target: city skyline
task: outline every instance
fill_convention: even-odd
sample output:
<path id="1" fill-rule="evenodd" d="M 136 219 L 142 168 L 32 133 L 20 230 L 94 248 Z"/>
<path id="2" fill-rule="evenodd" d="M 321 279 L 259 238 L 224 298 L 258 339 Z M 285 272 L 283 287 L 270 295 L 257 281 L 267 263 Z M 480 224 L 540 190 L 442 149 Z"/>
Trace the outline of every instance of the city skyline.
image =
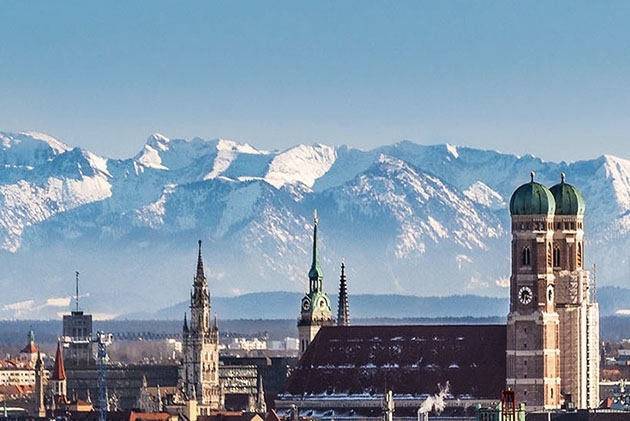
<path id="1" fill-rule="evenodd" d="M 226 138 L 267 150 L 282 150 L 295 145 L 320 143 L 369 149 L 407 139 L 420 144 L 447 143 L 520 155 L 532 154 L 548 161 L 577 161 L 610 154 L 629 159 L 624 142 L 630 127 L 626 114 L 630 89 L 625 80 L 630 61 L 624 42 L 629 32 L 624 17 L 630 6 L 623 2 L 590 3 L 586 2 L 400 2 L 237 3 L 195 2 L 182 5 L 165 2 L 109 3 L 87 4 L 77 2 L 25 4 L 1 2 L 0 11 L 5 18 L 0 34 L 6 42 L 0 47 L 1 131 L 39 131 L 110 158 L 130 158 L 141 150 L 146 138 L 157 131 L 170 138 Z"/>

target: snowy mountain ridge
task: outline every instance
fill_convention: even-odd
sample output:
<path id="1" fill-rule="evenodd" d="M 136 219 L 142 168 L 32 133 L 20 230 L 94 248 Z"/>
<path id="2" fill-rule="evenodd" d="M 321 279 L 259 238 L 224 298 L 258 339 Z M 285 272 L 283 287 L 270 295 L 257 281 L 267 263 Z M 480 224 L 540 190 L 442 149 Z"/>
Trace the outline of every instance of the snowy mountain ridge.
<path id="1" fill-rule="evenodd" d="M 72 289 L 75 269 L 83 274 L 93 311 L 110 314 L 152 310 L 185 300 L 193 274 L 197 238 L 204 241 L 203 253 L 212 294 L 229 296 L 262 291 L 305 291 L 310 260 L 313 210 L 318 209 L 320 224 L 320 256 L 326 277 L 325 289 L 334 293 L 341 259 L 345 259 L 350 288 L 354 293 L 427 295 L 473 294 L 504 297 L 510 268 L 509 198 L 534 170 L 537 181 L 549 186 L 559 182 L 561 173 L 584 194 L 586 204 L 587 265 L 597 264 L 597 282 L 603 285 L 624 285 L 630 273 L 624 251 L 630 243 L 630 161 L 607 155 L 591 160 L 572 163 L 546 162 L 530 155 L 519 156 L 452 145 L 422 146 L 406 140 L 366 151 L 345 146 L 298 145 L 283 151 L 268 152 L 231 140 L 171 139 L 159 134 L 151 135 L 137 156 L 123 160 L 106 159 L 41 133 L 0 133 L 0 261 L 0 283 L 8 292 L 0 301 L 0 316 L 13 317 L 15 308 L 55 308 Z M 27 280 L 35 285 L 28 300 L 10 285 Z"/>

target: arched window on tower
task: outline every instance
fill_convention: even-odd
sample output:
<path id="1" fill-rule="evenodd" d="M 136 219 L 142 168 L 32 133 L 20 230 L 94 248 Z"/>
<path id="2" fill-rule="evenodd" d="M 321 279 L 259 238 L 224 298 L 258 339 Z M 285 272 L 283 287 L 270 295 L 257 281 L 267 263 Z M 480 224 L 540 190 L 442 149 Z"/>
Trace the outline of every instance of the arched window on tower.
<path id="1" fill-rule="evenodd" d="M 579 242 L 577 248 L 577 268 L 582 268 L 582 247 L 581 242 Z"/>
<path id="2" fill-rule="evenodd" d="M 553 256 L 553 266 L 556 267 L 560 267 L 560 248 L 557 246 L 554 247 Z"/>
<path id="3" fill-rule="evenodd" d="M 551 243 L 548 243 L 547 246 L 547 266 L 551 266 L 553 262 L 552 259 L 552 248 Z"/>
<path id="4" fill-rule="evenodd" d="M 523 248 L 522 257 L 522 263 L 524 266 L 528 266 L 531 265 L 531 257 L 530 248 L 526 246 L 526 247 Z"/>

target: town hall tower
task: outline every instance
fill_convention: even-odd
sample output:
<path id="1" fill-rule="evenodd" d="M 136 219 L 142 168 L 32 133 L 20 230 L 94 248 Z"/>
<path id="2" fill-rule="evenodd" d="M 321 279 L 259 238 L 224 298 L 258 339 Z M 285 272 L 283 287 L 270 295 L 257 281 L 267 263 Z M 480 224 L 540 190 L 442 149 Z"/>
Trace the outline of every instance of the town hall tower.
<path id="1" fill-rule="evenodd" d="M 211 410 L 218 410 L 221 406 L 221 394 L 219 382 L 219 356 L 218 347 L 219 339 L 218 324 L 216 319 L 211 323 L 210 317 L 211 306 L 207 282 L 204 270 L 201 252 L 201 240 L 199 246 L 196 275 L 193 282 L 193 288 L 191 293 L 190 314 L 190 326 L 185 315 L 182 334 L 183 341 L 182 346 L 183 356 L 182 365 L 180 369 L 180 382 L 182 390 L 188 400 L 196 401 L 199 415 L 209 415 Z"/>

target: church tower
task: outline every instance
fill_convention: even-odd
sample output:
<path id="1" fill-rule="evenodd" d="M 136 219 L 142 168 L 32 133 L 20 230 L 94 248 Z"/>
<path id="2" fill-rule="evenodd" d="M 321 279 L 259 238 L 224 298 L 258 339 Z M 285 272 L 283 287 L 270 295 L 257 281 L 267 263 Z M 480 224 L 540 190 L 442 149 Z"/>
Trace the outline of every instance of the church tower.
<path id="1" fill-rule="evenodd" d="M 51 392 L 53 396 L 53 402 L 54 408 L 59 409 L 64 407 L 68 403 L 67 396 L 67 380 L 60 341 L 58 343 L 52 376 L 50 377 L 49 382 L 51 388 Z"/>
<path id="2" fill-rule="evenodd" d="M 318 256 L 317 237 L 318 220 L 316 210 L 314 216 L 314 234 L 313 239 L 312 262 L 309 272 L 309 290 L 302 299 L 300 317 L 298 321 L 299 349 L 299 358 L 303 355 L 309 345 L 319 330 L 321 326 L 330 326 L 334 325 L 330 301 L 327 295 L 323 290 L 323 272 L 320 265 Z"/>
<path id="3" fill-rule="evenodd" d="M 37 350 L 37 357 L 35 365 L 35 396 L 36 416 L 43 419 L 46 415 L 45 402 L 44 391 L 45 387 L 45 383 L 44 364 L 41 357 L 41 353 Z"/>
<path id="4" fill-rule="evenodd" d="M 31 327 L 28 333 L 28 342 L 26 346 L 20 351 L 20 360 L 26 361 L 33 366 L 40 357 L 40 352 L 38 348 L 35 344 L 34 333 Z"/>
<path id="5" fill-rule="evenodd" d="M 560 353 L 559 340 L 559 316 L 556 311 L 555 282 L 553 262 L 555 201 L 550 189 L 534 181 L 534 172 L 530 182 L 519 187 L 511 197 L 510 204 L 512 239 L 512 266 L 510 282 L 510 311 L 507 318 L 506 377 L 506 385 L 514 391 L 518 399 L 534 410 L 559 408 L 561 403 Z"/>
<path id="6" fill-rule="evenodd" d="M 218 346 L 219 338 L 218 325 L 216 316 L 212 325 L 210 319 L 210 297 L 201 254 L 201 241 L 199 241 L 198 257 L 196 274 L 193 281 L 193 288 L 191 293 L 190 316 L 190 326 L 185 314 L 182 335 L 183 362 L 180 371 L 180 382 L 183 392 L 188 400 L 196 401 L 199 415 L 209 415 L 211 410 L 220 409 L 221 396 L 219 381 L 219 357 Z"/>
<path id="7" fill-rule="evenodd" d="M 596 408 L 599 403 L 599 313 L 598 306 L 594 299 L 594 287 L 590 280 L 589 272 L 584 269 L 584 236 L 583 225 L 585 202 L 579 190 L 565 182 L 565 177 L 562 173 L 561 182 L 550 188 L 555 200 L 556 208 L 554 222 L 553 267 L 556 279 L 556 305 L 559 316 L 561 332 L 560 337 L 560 369 L 562 381 L 562 391 L 566 405 L 578 408 Z"/>

